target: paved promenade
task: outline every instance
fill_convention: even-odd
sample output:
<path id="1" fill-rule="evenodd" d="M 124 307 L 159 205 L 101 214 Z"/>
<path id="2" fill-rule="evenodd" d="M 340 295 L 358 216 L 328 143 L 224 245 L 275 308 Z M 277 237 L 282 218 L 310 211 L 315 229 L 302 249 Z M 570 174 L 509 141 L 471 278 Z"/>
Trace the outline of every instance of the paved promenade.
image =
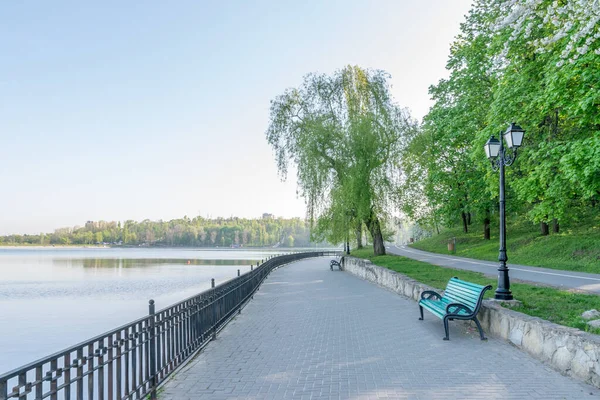
<path id="1" fill-rule="evenodd" d="M 510 271 L 510 278 L 525 281 L 541 283 L 545 285 L 554 286 L 561 289 L 574 289 L 600 295 L 600 274 L 596 274 L 570 271 L 565 271 L 538 267 L 526 266 L 515 264 L 508 264 Z M 386 248 L 389 253 L 399 255 L 440 266 L 479 272 L 492 276 L 497 276 L 498 262 L 485 261 L 450 255 L 446 255 L 427 252 L 404 246 L 387 245 Z"/>
<path id="2" fill-rule="evenodd" d="M 213 399 L 483 399 L 600 399 L 600 390 L 563 376 L 504 342 L 491 338 L 486 342 L 479 341 L 476 329 L 467 329 L 456 323 L 450 322 L 450 342 L 443 341 L 443 326 L 440 320 L 426 313 L 424 321 L 418 321 L 418 307 L 415 303 L 344 272 L 330 271 L 328 265 L 329 259 L 321 258 L 293 263 L 274 272 L 242 313 L 223 330 L 217 339 L 172 378 L 159 393 L 160 400 Z"/>

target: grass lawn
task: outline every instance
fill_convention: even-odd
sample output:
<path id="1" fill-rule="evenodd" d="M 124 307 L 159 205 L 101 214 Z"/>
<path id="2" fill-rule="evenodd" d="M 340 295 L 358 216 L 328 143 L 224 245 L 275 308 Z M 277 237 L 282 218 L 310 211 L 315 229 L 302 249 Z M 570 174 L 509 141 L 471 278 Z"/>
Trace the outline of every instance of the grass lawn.
<path id="1" fill-rule="evenodd" d="M 558 324 L 575 328 L 600 335 L 600 329 L 591 329 L 581 317 L 582 312 L 592 309 L 600 309 L 600 296 L 569 292 L 547 287 L 518 283 L 510 283 L 514 298 L 521 301 L 523 305 L 512 309 L 528 315 L 535 316 Z M 353 250 L 352 255 L 356 257 L 370 260 L 375 264 L 398 272 L 443 291 L 450 277 L 456 276 L 464 280 L 484 285 L 491 284 L 494 288 L 486 293 L 486 298 L 492 298 L 497 284 L 496 279 L 488 277 L 480 273 L 441 267 L 395 255 L 387 255 L 374 257 L 372 249 Z"/>
<path id="2" fill-rule="evenodd" d="M 507 250 L 510 263 L 558 269 L 594 273 L 600 273 L 600 217 L 587 219 L 587 224 L 568 227 L 561 227 L 561 233 L 540 236 L 539 227 L 528 222 L 519 223 L 507 221 Z M 440 234 L 417 242 L 411 246 L 417 249 L 438 253 L 448 254 L 447 245 L 449 239 L 456 238 L 456 255 L 482 260 L 497 261 L 499 245 L 498 232 L 498 223 L 492 224 L 491 231 L 492 235 L 491 240 L 483 240 L 483 225 L 473 223 L 470 227 L 470 232 L 466 234 L 462 232 L 462 227 L 443 230 Z"/>

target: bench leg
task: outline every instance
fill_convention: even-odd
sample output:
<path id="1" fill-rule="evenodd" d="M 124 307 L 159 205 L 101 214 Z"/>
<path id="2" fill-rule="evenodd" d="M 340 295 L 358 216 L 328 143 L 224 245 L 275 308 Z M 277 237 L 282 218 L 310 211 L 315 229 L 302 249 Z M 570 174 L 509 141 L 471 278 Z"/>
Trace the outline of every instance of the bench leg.
<path id="1" fill-rule="evenodd" d="M 480 335 L 481 340 L 487 340 L 487 339 L 484 335 L 484 333 L 480 323 L 477 318 L 478 317 L 474 317 L 474 320 L 478 328 Z"/>
<path id="2" fill-rule="evenodd" d="M 420 316 L 419 320 L 423 320 L 424 319 L 423 316 L 423 307 L 419 305 L 420 312 Z"/>
<path id="3" fill-rule="evenodd" d="M 448 341 L 449 339 L 449 332 L 448 319 L 446 316 L 443 318 L 443 322 L 445 331 L 445 337 L 442 339 Z"/>

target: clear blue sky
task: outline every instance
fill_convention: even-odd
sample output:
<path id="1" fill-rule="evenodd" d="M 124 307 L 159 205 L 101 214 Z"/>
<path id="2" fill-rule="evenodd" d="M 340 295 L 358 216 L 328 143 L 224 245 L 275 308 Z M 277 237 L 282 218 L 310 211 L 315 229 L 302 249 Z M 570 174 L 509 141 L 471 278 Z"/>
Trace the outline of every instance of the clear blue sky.
<path id="1" fill-rule="evenodd" d="M 298 86 L 307 72 L 331 72 L 350 63 L 391 72 L 395 100 L 421 119 L 430 105 L 427 87 L 446 75 L 445 66 L 450 44 L 471 4 L 466 0 L 229 1 L 95 1 L 0 1 L 0 234 L 49 232 L 64 226 L 83 225 L 86 220 L 171 219 L 185 215 L 258 217 L 264 212 L 287 217 L 305 215 L 304 202 L 296 196 L 295 177 L 282 184 L 264 133 L 268 124 L 269 101 L 289 87 Z"/>

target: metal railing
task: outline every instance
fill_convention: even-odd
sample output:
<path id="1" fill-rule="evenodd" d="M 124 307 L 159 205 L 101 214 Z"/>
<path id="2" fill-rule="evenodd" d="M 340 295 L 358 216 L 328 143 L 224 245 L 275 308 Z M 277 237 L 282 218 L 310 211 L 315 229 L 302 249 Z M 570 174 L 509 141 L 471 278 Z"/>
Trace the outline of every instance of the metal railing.
<path id="1" fill-rule="evenodd" d="M 79 400 L 108 399 L 140 399 L 149 395 L 151 399 L 156 399 L 156 388 L 177 368 L 186 360 L 209 343 L 233 316 L 237 314 L 250 299 L 270 272 L 282 265 L 305 258 L 339 254 L 334 252 L 311 252 L 284 255 L 270 258 L 247 273 L 214 287 L 208 290 L 156 312 L 153 299 L 149 303 L 149 315 L 59 352 L 30 363 L 0 376 L 0 400 L 17 399 L 22 400 L 37 399 L 75 399 Z"/>

